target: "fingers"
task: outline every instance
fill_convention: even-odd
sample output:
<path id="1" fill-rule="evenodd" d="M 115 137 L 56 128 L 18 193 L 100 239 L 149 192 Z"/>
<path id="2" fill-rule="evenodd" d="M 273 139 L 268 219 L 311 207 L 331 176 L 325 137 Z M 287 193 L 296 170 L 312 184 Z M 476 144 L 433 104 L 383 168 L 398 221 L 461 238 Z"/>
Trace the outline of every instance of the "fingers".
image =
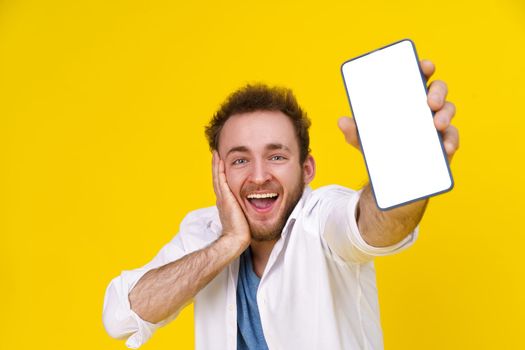
<path id="1" fill-rule="evenodd" d="M 450 102 L 446 101 L 444 104 L 443 108 L 436 112 L 434 118 L 434 123 L 436 128 L 440 131 L 444 131 L 450 124 L 451 120 L 454 116 L 456 112 L 456 108 L 454 104 Z"/>
<path id="2" fill-rule="evenodd" d="M 420 61 L 420 65 L 421 69 L 427 80 L 428 81 L 435 71 L 435 65 L 429 60 L 428 60 L 425 59 Z"/>
<path id="3" fill-rule="evenodd" d="M 231 191 L 227 182 L 225 171 L 224 161 L 221 159 L 219 160 L 218 171 L 218 180 L 221 194 L 222 198 L 224 198 L 230 195 Z"/>
<path id="4" fill-rule="evenodd" d="M 436 111 L 440 109 L 444 106 L 448 91 L 447 85 L 441 80 L 436 80 L 431 83 L 428 90 L 427 101 L 428 104 L 433 111 Z M 421 60 L 420 63 L 421 68 L 427 80 L 428 81 L 435 71 L 435 65 L 431 61 L 427 60 Z"/>
<path id="5" fill-rule="evenodd" d="M 217 151 L 214 151 L 212 159 L 213 177 L 213 183 L 214 191 L 216 195 L 218 205 L 223 204 L 228 201 L 234 198 L 226 178 L 224 161 L 220 157 Z"/>
<path id="6" fill-rule="evenodd" d="M 443 143 L 449 160 L 451 160 L 456 151 L 459 149 L 459 134 L 458 129 L 451 125 L 450 126 L 446 128 L 443 132 Z"/>
<path id="7" fill-rule="evenodd" d="M 452 158 L 459 147 L 459 134 L 458 129 L 450 124 L 452 119 L 456 113 L 456 108 L 453 103 L 446 101 L 448 90 L 446 83 L 440 80 L 436 80 L 431 83 L 428 90 L 427 98 L 427 102 L 432 111 L 436 112 L 434 116 L 434 122 L 436 129 L 442 132 L 444 149 L 450 161 Z M 420 60 L 420 66 L 422 71 L 428 81 L 435 71 L 435 66 L 430 60 Z"/>
<path id="8" fill-rule="evenodd" d="M 430 108 L 434 111 L 441 109 L 444 105 L 448 90 L 447 85 L 443 81 L 437 80 L 432 82 L 429 88 L 427 98 L 427 102 Z"/>
<path id="9" fill-rule="evenodd" d="M 360 149 L 359 139 L 357 133 L 357 128 L 354 118 L 342 117 L 338 119 L 338 125 L 340 129 L 343 133 L 345 137 L 346 142 L 358 149 Z"/>
<path id="10" fill-rule="evenodd" d="M 222 195 L 219 182 L 219 163 L 220 161 L 219 156 L 217 151 L 213 151 L 212 162 L 212 169 L 213 185 L 214 191 L 218 201 L 222 200 Z"/>

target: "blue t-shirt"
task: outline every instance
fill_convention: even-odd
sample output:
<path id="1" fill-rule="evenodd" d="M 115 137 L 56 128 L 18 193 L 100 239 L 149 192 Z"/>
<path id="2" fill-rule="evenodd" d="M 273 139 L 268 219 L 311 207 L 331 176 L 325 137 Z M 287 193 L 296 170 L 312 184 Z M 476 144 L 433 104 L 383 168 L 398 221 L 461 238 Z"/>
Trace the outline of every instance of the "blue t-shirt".
<path id="1" fill-rule="evenodd" d="M 237 350 L 267 350 L 268 348 L 264 336 L 260 319 L 256 296 L 260 279 L 255 273 L 253 269 L 251 253 L 251 248 L 247 248 L 242 254 L 241 253 L 236 297 L 237 299 L 237 323 L 238 327 L 237 338 Z"/>

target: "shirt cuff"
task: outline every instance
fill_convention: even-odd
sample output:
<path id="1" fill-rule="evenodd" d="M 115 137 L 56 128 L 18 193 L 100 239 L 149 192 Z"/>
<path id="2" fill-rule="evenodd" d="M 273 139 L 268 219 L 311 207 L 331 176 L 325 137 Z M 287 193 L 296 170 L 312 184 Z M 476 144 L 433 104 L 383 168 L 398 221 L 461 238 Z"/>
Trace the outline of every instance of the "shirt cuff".
<path id="1" fill-rule="evenodd" d="M 134 333 L 127 339 L 126 344 L 127 348 L 136 349 L 143 345 L 146 341 L 150 339 L 154 332 L 163 325 L 162 322 L 158 324 L 154 324 L 149 322 L 142 319 L 132 310 L 130 310 L 131 316 L 134 320 L 136 322 L 137 328 L 136 332 Z"/>
<path id="2" fill-rule="evenodd" d="M 140 318 L 131 308 L 129 300 L 129 293 L 138 281 L 148 270 L 132 271 L 125 271 L 119 276 L 112 280 L 107 289 L 104 302 L 103 321 L 107 332 L 114 338 L 119 339 L 123 339 L 127 338 L 126 345 L 129 348 L 136 349 L 146 342 L 153 334 L 156 330 L 166 324 L 167 320 L 154 324 Z"/>

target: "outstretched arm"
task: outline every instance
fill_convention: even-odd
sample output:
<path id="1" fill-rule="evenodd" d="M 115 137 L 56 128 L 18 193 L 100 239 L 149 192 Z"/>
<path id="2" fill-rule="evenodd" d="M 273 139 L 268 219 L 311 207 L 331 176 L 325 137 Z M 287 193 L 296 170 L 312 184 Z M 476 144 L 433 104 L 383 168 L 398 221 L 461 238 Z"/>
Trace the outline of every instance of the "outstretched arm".
<path id="1" fill-rule="evenodd" d="M 404 239 L 417 225 L 421 219 L 428 202 L 428 198 L 386 211 L 379 210 L 376 205 L 369 184 L 363 188 L 356 213 L 356 218 L 361 235 L 368 244 L 378 247 L 390 246 Z M 446 101 L 447 87 L 443 81 L 436 80 L 430 84 L 427 97 L 430 108 L 435 112 L 434 121 L 437 130 L 442 132 L 444 145 L 447 156 L 450 162 L 459 145 L 459 137 L 458 130 L 450 124 L 455 112 L 455 106 L 450 102 Z M 338 124 L 347 142 L 358 149 L 360 149 L 355 122 L 352 118 L 343 117 L 339 119 Z M 428 80 L 434 72 L 435 68 L 432 62 L 423 59 L 420 63 L 424 74 Z"/>

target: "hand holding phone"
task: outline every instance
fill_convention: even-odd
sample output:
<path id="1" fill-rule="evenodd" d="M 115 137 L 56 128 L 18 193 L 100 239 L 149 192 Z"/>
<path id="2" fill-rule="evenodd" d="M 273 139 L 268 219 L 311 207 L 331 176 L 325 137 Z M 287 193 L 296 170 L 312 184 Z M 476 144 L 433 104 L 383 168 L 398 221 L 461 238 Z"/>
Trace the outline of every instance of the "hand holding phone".
<path id="1" fill-rule="evenodd" d="M 359 138 L 377 205 L 381 209 L 387 209 L 450 190 L 453 183 L 440 135 L 436 129 L 440 124 L 439 119 L 434 123 L 432 111 L 429 106 L 424 78 L 421 72 L 413 43 L 409 40 L 404 40 L 344 62 L 342 71 L 351 107 L 357 127 Z M 454 112 L 450 110 L 454 106 L 447 102 L 437 114 L 439 118 L 450 118 L 443 124 L 445 133 L 455 132 L 457 140 L 457 130 L 448 125 Z M 354 144 L 356 140 L 348 140 L 350 134 L 345 133 L 348 142 Z M 340 125 L 344 132 L 345 125 L 343 120 Z M 444 87 L 435 85 L 434 91 Z M 444 98 L 446 93 L 437 94 Z"/>

